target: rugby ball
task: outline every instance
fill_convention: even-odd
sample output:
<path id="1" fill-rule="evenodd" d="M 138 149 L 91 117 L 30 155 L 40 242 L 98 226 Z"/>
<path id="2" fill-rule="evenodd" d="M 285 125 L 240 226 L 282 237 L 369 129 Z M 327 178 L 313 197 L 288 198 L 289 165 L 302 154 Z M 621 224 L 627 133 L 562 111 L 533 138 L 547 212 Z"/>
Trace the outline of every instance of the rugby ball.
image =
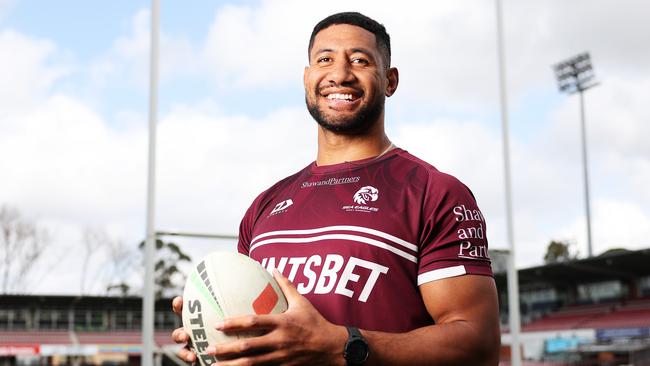
<path id="1" fill-rule="evenodd" d="M 233 341 L 243 337 L 250 337 L 260 334 L 227 334 L 216 329 L 216 323 L 225 318 L 242 315 L 280 313 L 287 309 L 287 302 L 275 279 L 256 261 L 244 255 L 235 252 L 215 251 L 204 257 L 188 276 L 183 293 L 182 319 L 184 330 L 190 335 L 192 348 L 201 364 L 207 366 L 216 363 L 219 359 L 205 353 L 208 345 L 216 345 Z"/>

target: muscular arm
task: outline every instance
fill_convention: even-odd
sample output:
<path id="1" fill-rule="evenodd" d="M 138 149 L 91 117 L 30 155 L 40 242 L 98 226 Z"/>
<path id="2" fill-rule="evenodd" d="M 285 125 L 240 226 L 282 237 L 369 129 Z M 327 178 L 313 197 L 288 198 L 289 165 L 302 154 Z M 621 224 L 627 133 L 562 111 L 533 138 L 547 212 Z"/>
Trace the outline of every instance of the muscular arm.
<path id="1" fill-rule="evenodd" d="M 419 328 L 407 333 L 388 333 L 361 330 L 370 347 L 370 357 L 367 364 L 375 365 L 497 365 L 500 339 L 497 293 L 493 279 L 485 276 L 467 275 L 430 282 L 420 286 L 422 297 L 429 312 L 436 321 L 435 325 Z"/>
<path id="2" fill-rule="evenodd" d="M 370 356 L 366 365 L 497 365 L 500 338 L 496 289 L 492 278 L 478 275 L 465 275 L 431 282 L 420 286 L 423 299 L 436 324 L 404 333 L 390 333 L 362 330 L 370 346 Z M 218 328 L 227 332 L 249 331 L 253 329 L 265 329 L 269 331 L 266 335 L 254 338 L 243 339 L 227 344 L 210 347 L 209 353 L 233 359 L 218 363 L 223 366 L 269 364 L 314 365 L 344 365 L 343 350 L 347 335 L 344 327 L 327 322 L 305 298 L 301 296 L 286 278 L 276 272 L 276 279 L 289 301 L 289 309 L 283 314 L 238 317 L 225 320 Z M 185 353 L 185 359 L 189 360 L 194 356 Z"/>

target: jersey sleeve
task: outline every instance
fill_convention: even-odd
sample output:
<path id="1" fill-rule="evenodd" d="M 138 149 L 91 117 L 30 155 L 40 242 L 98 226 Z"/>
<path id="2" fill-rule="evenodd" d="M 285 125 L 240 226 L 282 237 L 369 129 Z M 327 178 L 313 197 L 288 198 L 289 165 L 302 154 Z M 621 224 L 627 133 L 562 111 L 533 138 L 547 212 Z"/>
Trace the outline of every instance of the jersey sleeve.
<path id="1" fill-rule="evenodd" d="M 474 274 L 492 276 L 491 264 L 488 253 L 488 247 L 486 233 L 486 223 L 483 215 L 479 209 L 472 193 L 466 186 L 454 177 L 439 172 L 430 177 L 425 194 L 423 206 L 423 216 L 424 220 L 419 240 L 420 244 L 418 276 L 418 285 L 441 279 L 468 274 Z"/>
<path id="2" fill-rule="evenodd" d="M 264 191 L 256 197 L 247 210 L 240 223 L 238 237 L 238 243 L 237 248 L 238 252 L 248 256 L 250 251 L 250 245 L 253 239 L 253 231 L 256 223 L 265 207 L 273 197 L 269 197 L 269 192 L 274 188 L 272 187 Z"/>
<path id="3" fill-rule="evenodd" d="M 239 253 L 243 254 L 248 256 L 250 247 L 251 237 L 251 230 L 252 228 L 250 216 L 251 207 L 250 206 L 245 215 L 242 219 L 240 223 L 238 235 L 238 242 L 237 249 Z"/>
<path id="4" fill-rule="evenodd" d="M 238 243 L 237 248 L 238 252 L 248 256 L 250 249 L 250 245 L 253 238 L 253 231 L 255 222 L 258 218 L 260 209 L 261 202 L 266 192 L 266 190 L 254 200 L 247 210 L 240 223 L 238 237 Z"/>

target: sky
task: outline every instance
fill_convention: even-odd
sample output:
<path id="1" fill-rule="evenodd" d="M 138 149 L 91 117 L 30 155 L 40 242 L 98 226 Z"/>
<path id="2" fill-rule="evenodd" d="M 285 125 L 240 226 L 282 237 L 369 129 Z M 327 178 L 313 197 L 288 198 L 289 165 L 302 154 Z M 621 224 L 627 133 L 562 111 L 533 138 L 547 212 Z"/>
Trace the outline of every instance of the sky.
<path id="1" fill-rule="evenodd" d="M 393 64 L 401 71 L 399 88 L 386 104 L 387 133 L 394 143 L 465 182 L 472 190 L 487 221 L 490 249 L 507 249 L 503 166 L 494 0 L 383 1 L 371 0 L 314 2 L 293 0 L 205 1 L 182 2 L 161 0 L 161 33 L 156 205 L 156 229 L 236 235 L 239 221 L 255 196 L 278 180 L 303 168 L 316 158 L 316 126 L 305 109 L 302 79 L 309 34 L 317 21 L 337 11 L 359 11 L 384 23 L 392 39 Z M 108 279 L 121 269 L 109 266 L 112 253 L 107 247 L 88 247 L 90 232 L 124 249 L 134 250 L 145 235 L 146 201 L 150 2 L 138 0 L 105 2 L 0 0 L 0 204 L 20 210 L 22 217 L 49 231 L 49 244 L 20 292 L 51 294 L 101 293 Z M 587 256 L 580 130 L 579 96 L 558 93 L 551 65 L 588 50 L 599 84 L 585 93 L 594 255 L 611 248 L 641 249 L 650 247 L 650 56 L 650 3 L 642 0 L 560 0 L 526 1 L 503 0 L 516 262 L 519 269 L 541 264 L 550 240 L 568 240 L 575 255 Z M 195 260 L 214 249 L 235 249 L 233 241 L 175 239 Z"/>

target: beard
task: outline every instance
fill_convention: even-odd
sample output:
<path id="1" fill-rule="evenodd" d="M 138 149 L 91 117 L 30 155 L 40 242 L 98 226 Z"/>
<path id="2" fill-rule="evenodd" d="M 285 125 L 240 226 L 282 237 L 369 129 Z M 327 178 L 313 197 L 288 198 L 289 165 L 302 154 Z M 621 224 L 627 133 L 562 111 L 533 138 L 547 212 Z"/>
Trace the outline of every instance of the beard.
<path id="1" fill-rule="evenodd" d="M 305 99 L 308 111 L 317 123 L 325 129 L 332 132 L 349 135 L 359 135 L 364 133 L 370 129 L 377 121 L 384 109 L 385 98 L 381 97 L 377 98 L 370 103 L 363 106 L 357 113 L 350 117 L 338 117 L 326 116 L 319 106 L 317 102 L 311 102 L 306 94 Z M 314 93 L 317 97 L 320 93 Z"/>

